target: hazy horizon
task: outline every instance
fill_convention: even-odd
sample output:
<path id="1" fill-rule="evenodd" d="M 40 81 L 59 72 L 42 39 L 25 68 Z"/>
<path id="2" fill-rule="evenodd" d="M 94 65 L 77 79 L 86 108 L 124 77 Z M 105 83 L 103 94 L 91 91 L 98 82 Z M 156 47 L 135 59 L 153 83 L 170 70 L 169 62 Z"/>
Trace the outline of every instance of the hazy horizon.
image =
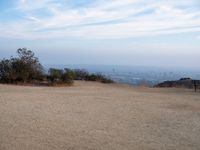
<path id="1" fill-rule="evenodd" d="M 108 1 L 102 0 L 79 0 L 75 1 L 71 0 L 15 0 L 2 0 L 0 3 L 1 12 L 0 17 L 0 53 L 1 51 L 0 59 L 14 55 L 17 49 L 25 47 L 35 52 L 42 64 L 46 65 L 50 64 L 61 65 L 81 64 L 86 65 L 107 65 L 160 67 L 183 68 L 192 68 L 198 70 L 200 62 L 200 1 L 196 0 L 176 0 L 172 1 L 152 0 L 147 1 L 141 0 L 112 0 Z"/>

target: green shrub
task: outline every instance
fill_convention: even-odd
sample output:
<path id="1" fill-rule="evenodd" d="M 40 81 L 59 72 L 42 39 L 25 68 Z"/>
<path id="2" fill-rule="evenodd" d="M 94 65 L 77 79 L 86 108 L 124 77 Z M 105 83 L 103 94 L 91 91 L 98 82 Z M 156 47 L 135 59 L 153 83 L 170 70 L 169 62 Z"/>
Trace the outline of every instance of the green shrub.
<path id="1" fill-rule="evenodd" d="M 103 83 L 114 83 L 114 81 L 110 79 L 104 78 L 100 81 Z"/>
<path id="2" fill-rule="evenodd" d="M 112 80 L 107 78 L 103 75 L 98 73 L 99 74 L 89 74 L 86 78 L 87 81 L 96 81 L 104 83 L 113 83 L 113 81 Z"/>
<path id="3" fill-rule="evenodd" d="M 34 80 L 41 80 L 44 78 L 44 74 L 42 65 L 39 62 L 37 57 L 35 57 L 33 52 L 25 48 L 21 48 L 17 50 L 17 54 L 19 56 L 15 58 L 13 57 L 9 58 L 11 59 L 4 59 L 0 61 L 0 82 L 5 83 L 25 82 L 30 82 Z"/>
<path id="4" fill-rule="evenodd" d="M 70 69 L 66 68 L 65 67 L 64 72 L 62 75 L 62 77 L 61 77 L 63 82 L 67 83 L 72 84 L 74 79 L 75 79 L 75 73 Z"/>
<path id="5" fill-rule="evenodd" d="M 53 82 L 60 81 L 63 74 L 63 70 L 54 68 L 50 68 L 48 72 L 49 73 L 48 78 L 51 82 Z"/>
<path id="6" fill-rule="evenodd" d="M 47 80 L 51 82 L 51 83 L 64 84 L 62 83 L 72 84 L 75 77 L 73 76 L 75 76 L 73 71 L 69 69 L 65 68 L 63 71 L 62 69 L 50 68 L 48 72 Z"/>
<path id="7" fill-rule="evenodd" d="M 73 72 L 74 72 L 75 78 L 73 79 L 78 80 L 86 80 L 86 79 L 89 74 L 86 70 L 82 69 L 74 69 Z"/>
<path id="8" fill-rule="evenodd" d="M 43 83 L 40 81 L 44 81 L 43 84 L 49 83 L 47 84 L 50 85 L 65 84 L 72 84 L 74 80 L 99 81 L 97 82 L 108 83 L 113 83 L 113 81 L 109 79 L 107 79 L 104 75 L 100 74 L 89 74 L 87 70 L 81 69 L 76 69 L 72 70 L 67 68 L 63 69 L 51 68 L 49 69 L 48 74 L 45 75 L 44 70 L 37 57 L 36 58 L 34 54 L 32 51 L 25 48 L 19 48 L 17 51 L 17 57 L 12 57 L 9 59 L 4 59 L 0 61 L 0 82 L 3 83 L 33 83 L 38 84 Z"/>

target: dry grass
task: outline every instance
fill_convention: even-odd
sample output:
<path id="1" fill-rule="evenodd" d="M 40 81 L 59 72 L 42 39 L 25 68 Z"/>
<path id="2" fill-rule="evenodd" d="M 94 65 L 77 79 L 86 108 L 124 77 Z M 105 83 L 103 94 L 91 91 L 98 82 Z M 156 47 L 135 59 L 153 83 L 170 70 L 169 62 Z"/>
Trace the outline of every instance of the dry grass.
<path id="1" fill-rule="evenodd" d="M 200 150 L 200 93 L 195 93 L 192 91 L 184 89 L 160 89 L 137 87 L 131 87 L 124 85 L 119 85 L 115 84 L 107 85 L 98 83 L 84 82 L 75 82 L 75 86 L 69 87 L 36 87 L 20 86 L 0 85 L 0 150 L 95 150 L 150 150 L 159 149 L 170 150 L 174 149 L 183 150 Z"/>

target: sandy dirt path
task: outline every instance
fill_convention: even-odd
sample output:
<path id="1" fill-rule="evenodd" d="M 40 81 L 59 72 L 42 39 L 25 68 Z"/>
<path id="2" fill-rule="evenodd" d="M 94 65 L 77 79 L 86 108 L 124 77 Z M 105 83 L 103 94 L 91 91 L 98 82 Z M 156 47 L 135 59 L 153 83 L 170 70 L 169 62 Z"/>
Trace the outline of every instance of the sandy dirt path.
<path id="1" fill-rule="evenodd" d="M 200 93 L 194 93 L 193 91 L 182 89 L 159 89 L 136 87 L 131 87 L 123 85 L 109 85 L 97 83 L 85 82 L 76 82 L 74 87 L 32 87 L 20 86 L 0 85 L 0 150 L 176 150 L 200 150 Z"/>

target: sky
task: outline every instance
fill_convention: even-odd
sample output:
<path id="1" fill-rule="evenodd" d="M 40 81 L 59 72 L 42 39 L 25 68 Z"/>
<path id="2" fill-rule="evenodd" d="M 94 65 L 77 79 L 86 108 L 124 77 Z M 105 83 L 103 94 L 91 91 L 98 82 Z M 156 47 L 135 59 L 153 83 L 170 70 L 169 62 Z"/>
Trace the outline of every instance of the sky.
<path id="1" fill-rule="evenodd" d="M 82 64 L 95 65 L 99 64 L 108 65 L 149 66 L 174 67 L 191 67 L 199 69 L 200 59 L 200 0 L 0 0 L 0 59 L 14 55 L 17 49 L 24 47 L 34 51 L 39 58 L 42 64 L 66 64 Z"/>

